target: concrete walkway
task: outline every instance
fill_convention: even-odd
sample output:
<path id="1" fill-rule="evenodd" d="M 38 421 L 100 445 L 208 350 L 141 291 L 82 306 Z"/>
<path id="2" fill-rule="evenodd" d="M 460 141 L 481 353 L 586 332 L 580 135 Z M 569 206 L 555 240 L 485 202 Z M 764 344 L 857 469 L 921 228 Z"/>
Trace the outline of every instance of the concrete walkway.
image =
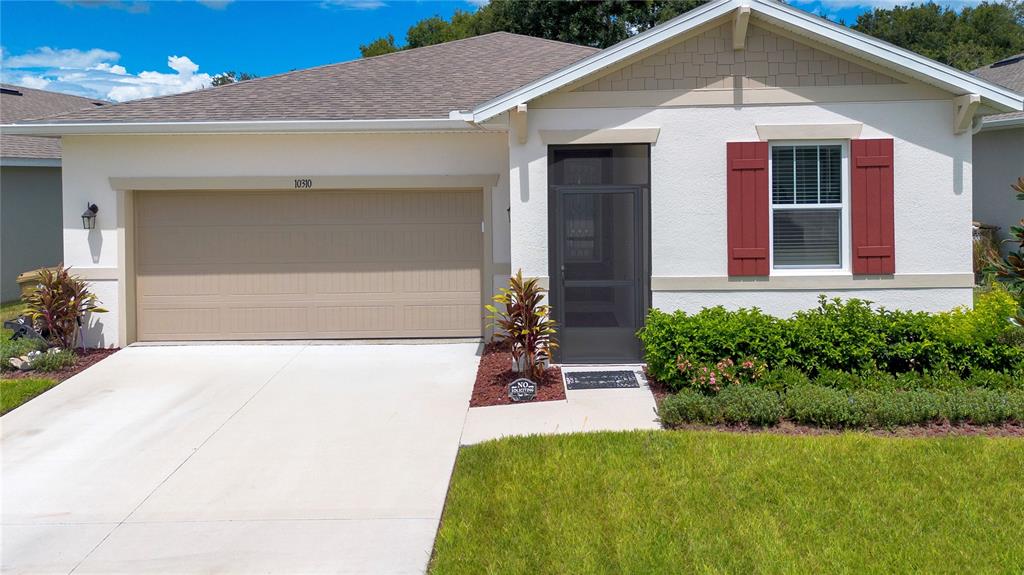
<path id="1" fill-rule="evenodd" d="M 227 346 L 136 347 L 125 349 L 2 418 L 2 540 L 3 573 L 417 573 L 426 569 L 458 446 L 478 359 L 476 343 L 443 345 Z"/>
<path id="2" fill-rule="evenodd" d="M 518 435 L 567 433 L 595 431 L 617 431 L 660 428 L 655 411 L 656 407 L 654 399 L 642 370 L 637 366 L 627 367 L 601 366 L 563 368 L 563 372 L 578 371 L 595 371 L 630 369 L 635 373 L 640 384 L 639 388 L 619 389 L 567 390 L 565 401 L 551 401 L 517 405 L 508 405 L 473 408 L 469 409 L 462 437 L 462 445 L 468 445 L 502 437 Z"/>

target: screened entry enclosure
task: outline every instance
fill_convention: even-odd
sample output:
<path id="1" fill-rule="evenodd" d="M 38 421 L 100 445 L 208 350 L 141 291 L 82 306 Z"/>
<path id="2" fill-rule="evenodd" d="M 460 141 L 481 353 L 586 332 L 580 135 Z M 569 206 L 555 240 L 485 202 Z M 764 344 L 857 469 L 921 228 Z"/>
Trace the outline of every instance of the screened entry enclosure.
<path id="1" fill-rule="evenodd" d="M 557 360 L 566 363 L 608 363 L 641 361 L 641 347 L 636 335 L 649 305 L 649 145 L 629 145 L 601 146 L 554 146 L 549 149 L 549 229 L 551 297 L 560 345 Z"/>

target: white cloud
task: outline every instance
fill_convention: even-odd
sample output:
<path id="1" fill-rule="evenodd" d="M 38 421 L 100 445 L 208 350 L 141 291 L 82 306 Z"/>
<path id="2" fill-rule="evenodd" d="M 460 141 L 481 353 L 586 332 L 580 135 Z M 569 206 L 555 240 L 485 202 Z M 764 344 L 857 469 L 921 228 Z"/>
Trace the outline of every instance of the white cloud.
<path id="1" fill-rule="evenodd" d="M 383 0 L 322 0 L 320 6 L 324 8 L 338 8 L 346 10 L 374 10 L 388 6 Z"/>
<path id="2" fill-rule="evenodd" d="M 197 0 L 199 4 L 211 9 L 218 10 L 224 10 L 228 5 L 235 0 Z"/>
<path id="3" fill-rule="evenodd" d="M 28 88 L 40 89 L 44 89 L 51 83 L 44 78 L 35 77 L 26 75 L 20 78 L 21 79 L 15 83 Z"/>
<path id="4" fill-rule="evenodd" d="M 169 56 L 166 64 L 173 72 L 144 71 L 132 75 L 124 66 L 116 63 L 120 58 L 119 53 L 98 49 L 84 51 L 72 49 L 58 50 L 44 47 L 27 54 L 8 57 L 7 52 L 0 52 L 4 57 L 0 62 L 0 74 L 3 80 L 29 87 L 45 87 L 51 90 L 75 94 L 93 98 L 101 98 L 119 102 L 136 99 L 166 95 L 196 90 L 213 85 L 210 74 L 199 73 L 199 65 L 186 56 Z"/>
<path id="5" fill-rule="evenodd" d="M 94 49 L 83 51 L 76 49 L 55 49 L 48 47 L 41 47 L 35 51 L 17 56 L 7 57 L 2 61 L 3 68 L 87 68 L 108 61 L 117 61 L 120 57 L 119 53 L 100 49 Z"/>
<path id="6" fill-rule="evenodd" d="M 465 0 L 466 2 L 475 6 L 480 7 L 484 6 L 490 3 L 490 0 Z"/>
<path id="7" fill-rule="evenodd" d="M 100 8 L 109 8 L 117 10 L 123 10 L 132 13 L 144 13 L 149 12 L 150 6 L 148 1 L 142 0 L 60 0 L 61 3 L 71 7 Z"/>

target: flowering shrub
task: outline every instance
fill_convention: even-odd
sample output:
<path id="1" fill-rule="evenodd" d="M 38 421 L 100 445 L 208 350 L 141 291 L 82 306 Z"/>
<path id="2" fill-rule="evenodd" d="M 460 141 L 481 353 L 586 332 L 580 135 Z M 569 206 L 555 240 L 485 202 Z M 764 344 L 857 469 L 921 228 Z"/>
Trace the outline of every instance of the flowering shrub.
<path id="1" fill-rule="evenodd" d="M 752 358 L 743 360 L 738 365 L 730 358 L 723 359 L 712 365 L 695 363 L 680 355 L 677 360 L 677 367 L 684 380 L 694 389 L 716 393 L 727 385 L 750 384 L 754 383 L 764 375 L 767 365 L 763 362 Z"/>

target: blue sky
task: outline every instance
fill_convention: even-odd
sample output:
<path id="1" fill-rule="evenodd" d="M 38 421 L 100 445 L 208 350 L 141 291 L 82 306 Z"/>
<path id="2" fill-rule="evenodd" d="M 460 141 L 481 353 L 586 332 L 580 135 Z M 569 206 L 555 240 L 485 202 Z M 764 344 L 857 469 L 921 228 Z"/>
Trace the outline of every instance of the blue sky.
<path id="1" fill-rule="evenodd" d="M 401 43 L 410 24 L 435 14 L 448 18 L 456 9 L 475 10 L 483 0 L 436 1 L 370 0 L 263 1 L 249 0 L 93 0 L 29 1 L 1 0 L 0 5 L 0 73 L 4 82 L 119 101 L 196 89 L 209 84 L 211 76 L 227 70 L 251 72 L 261 76 L 358 58 L 358 46 L 390 32 Z M 850 23 L 870 5 L 891 6 L 897 0 L 817 0 L 793 4 Z M 973 4 L 977 0 L 956 0 L 939 3 L 956 5 Z"/>

